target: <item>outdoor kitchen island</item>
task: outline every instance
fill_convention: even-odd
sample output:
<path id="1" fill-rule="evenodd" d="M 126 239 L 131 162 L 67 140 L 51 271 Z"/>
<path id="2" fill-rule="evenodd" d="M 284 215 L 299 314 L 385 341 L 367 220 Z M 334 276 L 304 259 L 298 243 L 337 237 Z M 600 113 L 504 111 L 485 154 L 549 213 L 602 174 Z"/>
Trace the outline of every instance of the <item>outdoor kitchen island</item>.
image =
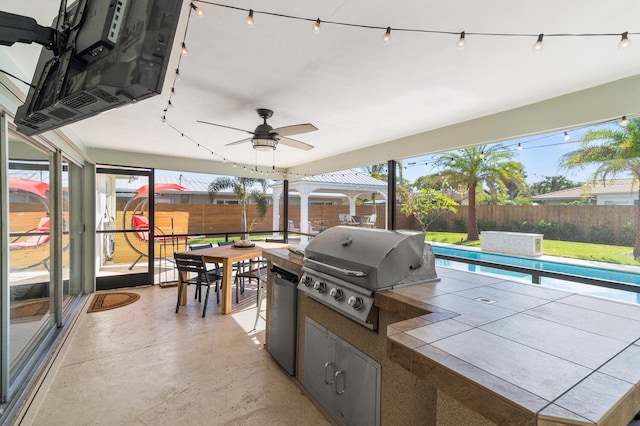
<path id="1" fill-rule="evenodd" d="M 375 303 L 379 310 L 379 331 L 368 330 L 300 292 L 298 300 L 297 380 L 304 384 L 305 317 L 309 317 L 377 361 L 381 366 L 380 401 L 380 421 L 381 425 L 412 424 L 467 425 L 503 424 L 542 425 L 626 425 L 640 409 L 640 307 L 477 274 L 438 267 L 439 282 L 414 285 L 375 293 Z M 263 251 L 269 261 L 300 273 L 303 258 L 282 249 Z"/>

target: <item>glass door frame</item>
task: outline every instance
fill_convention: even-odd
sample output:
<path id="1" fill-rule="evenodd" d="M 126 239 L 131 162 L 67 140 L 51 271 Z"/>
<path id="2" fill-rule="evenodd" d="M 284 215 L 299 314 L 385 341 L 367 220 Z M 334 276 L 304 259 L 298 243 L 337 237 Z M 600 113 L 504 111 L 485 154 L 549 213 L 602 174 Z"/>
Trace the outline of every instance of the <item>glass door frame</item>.
<path id="1" fill-rule="evenodd" d="M 154 284 L 154 261 L 151 260 L 147 262 L 148 267 L 146 273 L 137 273 L 121 274 L 113 276 L 100 276 L 96 273 L 96 291 L 107 290 L 127 287 L 131 287 Z M 96 166 L 96 176 L 99 174 L 108 174 L 147 177 L 149 188 L 154 188 L 155 184 L 154 179 L 154 169 L 129 168 L 125 167 L 101 166 Z M 149 213 L 149 236 L 147 244 L 148 255 L 148 259 L 155 259 L 154 231 L 155 227 L 154 218 L 155 214 L 155 195 L 153 190 L 149 190 L 148 215 Z M 96 238 L 108 233 L 136 233 L 132 227 L 127 229 L 105 230 L 94 229 Z"/>

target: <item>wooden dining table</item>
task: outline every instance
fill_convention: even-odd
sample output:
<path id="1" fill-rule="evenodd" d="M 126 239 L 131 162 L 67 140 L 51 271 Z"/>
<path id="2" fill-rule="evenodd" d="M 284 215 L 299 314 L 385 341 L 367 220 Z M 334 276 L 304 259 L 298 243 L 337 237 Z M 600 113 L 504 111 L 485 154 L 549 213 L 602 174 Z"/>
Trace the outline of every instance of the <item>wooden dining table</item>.
<path id="1" fill-rule="evenodd" d="M 289 244 L 283 243 L 263 242 L 255 241 L 255 247 L 243 248 L 232 245 L 217 246 L 194 250 L 184 253 L 196 254 L 203 255 L 207 263 L 217 263 L 222 265 L 223 270 L 223 274 L 221 282 L 221 310 L 223 314 L 230 314 L 232 311 L 232 296 L 233 264 L 239 262 L 261 257 L 263 249 L 276 248 L 284 248 L 289 247 Z M 179 295 L 180 301 L 180 305 L 186 305 L 186 300 L 187 286 L 180 286 L 179 284 L 178 289 L 182 287 L 182 291 Z M 179 280 L 184 279 L 180 275 Z"/>

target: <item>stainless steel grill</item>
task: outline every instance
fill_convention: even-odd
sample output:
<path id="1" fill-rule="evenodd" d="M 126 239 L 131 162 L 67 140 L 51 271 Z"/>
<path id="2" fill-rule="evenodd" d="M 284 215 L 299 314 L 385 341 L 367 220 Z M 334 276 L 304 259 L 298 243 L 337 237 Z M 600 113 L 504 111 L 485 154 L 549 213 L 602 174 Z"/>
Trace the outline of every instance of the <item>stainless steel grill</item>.
<path id="1" fill-rule="evenodd" d="M 424 243 L 424 233 L 408 234 L 392 231 L 343 226 L 326 229 L 311 240 L 305 249 L 303 273 L 298 288 L 312 298 L 371 329 L 377 329 L 377 309 L 373 305 L 375 291 L 438 280 L 435 270 L 435 258 L 430 245 Z"/>

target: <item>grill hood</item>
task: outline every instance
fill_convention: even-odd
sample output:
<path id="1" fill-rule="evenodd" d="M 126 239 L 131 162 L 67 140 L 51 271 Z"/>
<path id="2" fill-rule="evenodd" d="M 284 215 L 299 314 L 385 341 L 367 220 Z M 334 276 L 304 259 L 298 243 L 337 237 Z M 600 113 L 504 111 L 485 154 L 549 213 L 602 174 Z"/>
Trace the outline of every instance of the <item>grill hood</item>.
<path id="1" fill-rule="evenodd" d="M 311 269 L 341 278 L 354 284 L 374 291 L 391 287 L 435 278 L 435 263 L 431 246 L 424 243 L 424 233 L 408 234 L 393 231 L 343 226 L 338 226 L 327 229 L 316 236 L 305 247 L 305 266 Z"/>

